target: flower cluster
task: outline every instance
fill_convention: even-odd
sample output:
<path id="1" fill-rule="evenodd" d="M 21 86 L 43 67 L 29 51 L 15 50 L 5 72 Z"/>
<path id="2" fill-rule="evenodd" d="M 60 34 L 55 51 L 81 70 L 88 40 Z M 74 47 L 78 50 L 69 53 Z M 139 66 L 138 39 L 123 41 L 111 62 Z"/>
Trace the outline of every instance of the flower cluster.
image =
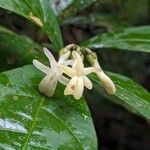
<path id="1" fill-rule="evenodd" d="M 54 93 L 56 88 L 57 84 L 58 81 L 63 84 L 67 86 L 66 87 L 64 91 L 64 95 L 73 95 L 75 99 L 80 99 L 83 93 L 85 87 L 89 89 L 92 89 L 92 83 L 88 77 L 86 76 L 89 74 L 94 72 L 98 77 L 101 80 L 102 84 L 108 93 L 113 94 L 115 93 L 116 89 L 114 84 L 110 78 L 105 74 L 98 63 L 96 54 L 94 53 L 89 49 L 77 46 L 78 45 L 71 44 L 60 50 L 60 55 L 58 61 L 56 61 L 54 57 L 48 49 L 44 48 L 44 52 L 47 57 L 48 58 L 50 63 L 50 67 L 47 66 L 35 59 L 33 61 L 34 66 L 46 74 L 44 78 L 42 80 L 39 85 L 39 91 L 49 97 L 53 96 Z M 83 61 L 85 55 L 87 59 L 91 64 L 91 67 L 84 67 Z"/>

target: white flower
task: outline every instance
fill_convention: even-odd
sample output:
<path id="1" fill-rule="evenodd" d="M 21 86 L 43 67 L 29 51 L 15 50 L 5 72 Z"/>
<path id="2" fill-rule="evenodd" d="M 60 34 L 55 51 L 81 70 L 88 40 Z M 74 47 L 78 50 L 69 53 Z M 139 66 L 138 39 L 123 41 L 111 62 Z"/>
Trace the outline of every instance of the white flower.
<path id="1" fill-rule="evenodd" d="M 57 66 L 67 75 L 68 75 L 71 79 L 66 88 L 65 87 L 64 95 L 73 95 L 75 99 L 80 99 L 81 95 L 82 96 L 84 88 L 84 86 L 89 89 L 92 89 L 92 82 L 85 76 L 88 74 L 95 71 L 95 68 L 94 67 L 90 67 L 84 68 L 84 65 L 80 56 L 78 53 L 79 52 L 73 51 L 72 54 L 75 61 L 72 67 L 73 68 L 65 66 L 60 64 L 60 65 Z"/>
<path id="2" fill-rule="evenodd" d="M 62 72 L 63 73 L 58 67 L 58 64 L 68 65 L 73 62 L 71 61 L 73 60 L 64 61 L 70 56 L 70 52 L 69 54 L 68 52 L 61 56 L 60 55 L 59 61 L 61 62 L 57 62 L 53 56 L 48 49 L 44 48 L 44 52 L 47 57 L 49 60 L 51 68 L 46 66 L 37 60 L 35 58 L 33 61 L 34 66 L 40 70 L 44 73 L 47 75 L 42 79 L 42 80 L 39 85 L 39 91 L 49 97 L 53 96 L 54 93 L 56 88 L 57 83 L 58 79 L 62 84 L 68 84 L 69 80 L 66 77 L 62 76 Z"/>

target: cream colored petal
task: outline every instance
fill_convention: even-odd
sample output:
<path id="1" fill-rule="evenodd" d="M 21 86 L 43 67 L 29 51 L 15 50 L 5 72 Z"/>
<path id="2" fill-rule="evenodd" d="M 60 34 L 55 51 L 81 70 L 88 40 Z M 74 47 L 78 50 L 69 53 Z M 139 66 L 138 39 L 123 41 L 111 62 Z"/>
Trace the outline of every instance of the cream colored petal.
<path id="1" fill-rule="evenodd" d="M 61 63 L 61 64 L 66 66 L 71 65 L 73 65 L 74 61 L 73 59 L 69 60 L 68 60 Z"/>
<path id="2" fill-rule="evenodd" d="M 67 85 L 69 83 L 69 79 L 62 75 L 59 77 L 59 82 L 65 85 Z"/>
<path id="3" fill-rule="evenodd" d="M 102 71 L 98 73 L 97 74 L 97 75 L 100 79 L 102 83 L 102 84 L 106 90 L 109 94 L 114 94 L 116 92 L 116 88 L 114 84 L 110 78 Z"/>
<path id="4" fill-rule="evenodd" d="M 92 82 L 85 76 L 83 76 L 83 82 L 85 87 L 89 89 L 92 89 L 93 87 Z"/>
<path id="5" fill-rule="evenodd" d="M 42 80 L 39 85 L 39 91 L 49 97 L 53 96 L 54 93 L 56 88 L 57 82 L 57 78 L 55 74 L 56 73 L 51 72 L 45 76 Z"/>
<path id="6" fill-rule="evenodd" d="M 77 53 L 79 52 L 73 51 L 72 53 L 73 57 L 76 61 L 75 62 L 75 66 L 74 67 L 77 71 L 78 74 L 82 74 L 84 67 L 84 66 L 81 56 Z"/>
<path id="7" fill-rule="evenodd" d="M 57 66 L 57 62 L 52 54 L 48 49 L 44 47 L 44 52 L 47 57 L 49 60 L 51 67 L 51 68 L 55 68 Z"/>
<path id="8" fill-rule="evenodd" d="M 83 82 L 83 78 L 82 77 L 78 77 L 77 80 L 75 87 L 75 90 L 73 94 L 74 98 L 78 100 L 79 99 L 80 99 L 83 94 L 84 86 Z"/>
<path id="9" fill-rule="evenodd" d="M 73 94 L 75 90 L 75 86 L 77 82 L 77 76 L 74 76 L 70 81 L 65 89 L 64 94 L 65 95 L 73 95 Z"/>
<path id="10" fill-rule="evenodd" d="M 39 61 L 35 59 L 33 61 L 33 65 L 44 73 L 47 74 L 48 74 L 48 73 L 50 70 L 50 68 L 43 64 Z"/>
<path id="11" fill-rule="evenodd" d="M 58 67 L 59 69 L 70 77 L 74 77 L 72 76 L 76 75 L 76 70 L 70 67 L 69 67 L 62 65 L 58 64 Z"/>
<path id="12" fill-rule="evenodd" d="M 74 60 L 73 65 L 72 63 L 72 68 L 75 68 L 77 61 L 78 60 Z"/>

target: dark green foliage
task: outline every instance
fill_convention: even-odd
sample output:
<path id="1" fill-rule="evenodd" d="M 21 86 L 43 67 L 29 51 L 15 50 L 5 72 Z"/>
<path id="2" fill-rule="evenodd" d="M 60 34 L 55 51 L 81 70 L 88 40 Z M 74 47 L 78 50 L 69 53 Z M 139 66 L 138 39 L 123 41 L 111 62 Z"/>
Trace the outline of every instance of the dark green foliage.
<path id="1" fill-rule="evenodd" d="M 9 19 L 15 14 L 15 18 L 23 17 L 27 19 L 22 21 L 22 24 L 28 20 L 34 23 L 40 29 L 44 32 L 40 40 L 33 36 L 34 40 L 26 36 L 20 35 L 20 33 L 25 33 L 33 30 L 33 26 L 27 22 L 30 29 L 29 31 L 23 26 L 22 32 L 15 33 L 4 27 L 0 26 L 0 73 L 0 101 L 0 149 L 34 149 L 38 150 L 45 149 L 58 149 L 97 150 L 97 140 L 90 112 L 83 96 L 78 102 L 71 96 L 64 96 L 64 85 L 58 84 L 55 94 L 52 98 L 48 98 L 38 92 L 38 84 L 44 76 L 31 65 L 26 65 L 32 63 L 32 60 L 36 58 L 43 62 L 48 64 L 46 59 L 42 51 L 44 45 L 53 49 L 54 54 L 58 55 L 59 50 L 63 47 L 63 43 L 75 43 L 90 48 L 95 49 L 99 59 L 101 51 L 104 59 L 109 59 L 107 61 L 111 64 L 101 65 L 114 71 L 116 71 L 112 64 L 118 63 L 116 66 L 121 68 L 120 71 L 129 75 L 127 70 L 123 72 L 129 65 L 138 66 L 138 69 L 132 67 L 133 73 L 130 77 L 138 80 L 140 77 L 140 81 L 149 74 L 149 69 L 146 69 L 149 64 L 147 63 L 148 57 L 141 56 L 140 60 L 135 61 L 137 59 L 126 56 L 134 61 L 130 62 L 124 61 L 122 53 L 126 50 L 133 52 L 145 52 L 146 56 L 150 51 L 150 26 L 148 25 L 148 0 L 139 0 L 135 2 L 129 0 L 125 1 L 113 1 L 108 0 L 104 1 L 92 0 L 4 0 L 0 0 L 0 7 L 4 9 L 0 12 L 0 17 L 7 13 L 7 19 L 0 18 L 0 25 L 9 24 L 7 27 L 15 26 L 19 31 L 17 18 L 14 25 Z M 150 93 L 145 89 L 130 78 L 114 73 L 108 71 L 108 74 L 115 84 L 117 89 L 116 93 L 112 95 L 107 94 L 105 90 L 100 85 L 100 81 L 94 76 L 90 76 L 95 86 L 94 90 L 99 96 L 100 103 L 104 97 L 115 103 L 140 116 L 147 120 L 150 120 Z M 136 74 L 143 64 L 145 68 L 138 75 Z M 60 24 L 64 32 L 63 39 L 60 29 Z M 94 101 L 95 97 L 91 94 L 90 100 Z M 48 43 L 47 37 L 49 38 L 52 44 Z M 21 68 L 9 70 L 20 66 Z M 112 50 L 109 56 L 106 54 Z M 121 51 L 122 57 L 118 57 Z M 36 31 L 37 29 L 34 25 Z"/>

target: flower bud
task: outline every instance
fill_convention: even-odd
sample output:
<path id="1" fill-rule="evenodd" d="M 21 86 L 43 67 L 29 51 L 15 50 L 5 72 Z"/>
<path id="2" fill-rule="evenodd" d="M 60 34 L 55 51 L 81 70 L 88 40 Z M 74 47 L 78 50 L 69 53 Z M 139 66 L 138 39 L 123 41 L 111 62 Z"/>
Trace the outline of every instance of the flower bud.
<path id="1" fill-rule="evenodd" d="M 66 48 L 61 49 L 59 55 L 60 56 L 58 62 L 61 63 L 65 61 L 70 57 L 71 53 L 71 52 L 68 48 L 64 47 Z"/>
<path id="2" fill-rule="evenodd" d="M 115 86 L 112 80 L 105 74 L 101 68 L 99 63 L 97 57 L 96 53 L 93 52 L 89 49 L 85 48 L 85 52 L 84 50 L 87 59 L 91 64 L 93 67 L 98 68 L 100 68 L 95 72 L 99 79 L 101 80 L 102 84 L 102 85 L 106 90 L 109 94 L 113 94 L 117 91 L 116 90 Z"/>
<path id="3" fill-rule="evenodd" d="M 115 85 L 114 84 L 110 78 L 102 71 L 100 72 L 98 72 L 96 73 L 100 80 L 101 80 L 102 84 L 102 85 L 109 94 L 114 94 L 116 91 Z"/>

